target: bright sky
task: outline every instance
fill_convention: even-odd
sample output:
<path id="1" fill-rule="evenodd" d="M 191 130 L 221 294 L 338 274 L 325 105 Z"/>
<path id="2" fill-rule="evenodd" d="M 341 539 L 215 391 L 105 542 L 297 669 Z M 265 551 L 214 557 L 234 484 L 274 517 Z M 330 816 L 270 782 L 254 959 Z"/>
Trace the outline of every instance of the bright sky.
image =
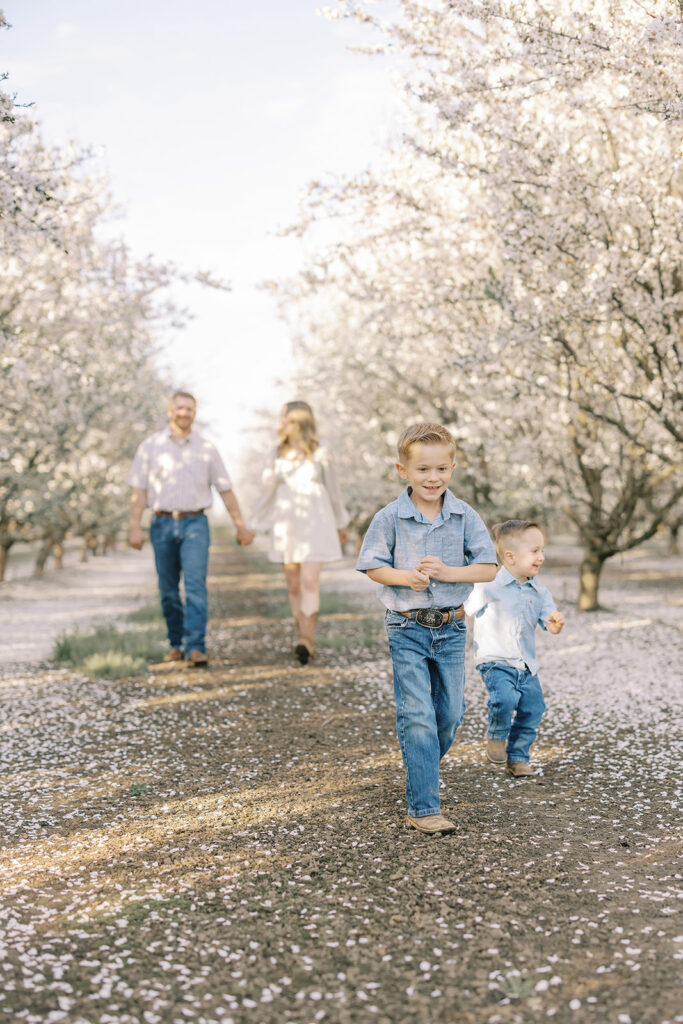
<path id="1" fill-rule="evenodd" d="M 361 27 L 316 15 L 319 0 L 120 0 L 5 0 L 3 10 L 12 27 L 0 36 L 0 66 L 11 74 L 5 86 L 21 102 L 35 102 L 34 114 L 50 143 L 75 142 L 100 149 L 115 199 L 124 208 L 119 230 L 135 255 L 173 261 L 186 270 L 205 269 L 233 283 L 229 295 L 186 288 L 179 297 L 196 315 L 187 329 L 169 342 L 164 355 L 179 386 L 192 388 L 229 465 L 236 463 L 251 411 L 292 397 L 277 381 L 286 378 L 290 365 L 289 340 L 270 298 L 256 287 L 261 280 L 287 274 L 299 258 L 295 242 L 276 238 L 276 231 L 293 220 L 298 198 L 308 181 L 333 173 L 360 171 L 369 164 L 389 132 L 396 106 L 386 61 L 350 52 L 348 44 L 373 42 Z"/>

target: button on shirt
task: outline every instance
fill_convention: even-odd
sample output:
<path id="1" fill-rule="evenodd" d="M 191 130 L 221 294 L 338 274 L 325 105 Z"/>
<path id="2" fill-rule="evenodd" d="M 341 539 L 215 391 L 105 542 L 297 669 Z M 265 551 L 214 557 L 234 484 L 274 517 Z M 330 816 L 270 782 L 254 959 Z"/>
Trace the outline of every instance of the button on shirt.
<path id="1" fill-rule="evenodd" d="M 475 584 L 471 593 L 465 602 L 465 610 L 468 615 L 474 615 L 473 632 L 475 664 L 479 665 L 488 662 L 506 663 L 522 671 L 527 666 L 532 675 L 538 672 L 535 644 L 535 630 L 538 624 L 546 630 L 546 620 L 556 608 L 549 590 L 534 577 L 521 584 L 504 566 L 492 582 Z"/>
<path id="2" fill-rule="evenodd" d="M 481 517 L 469 505 L 446 490 L 441 511 L 432 522 L 413 505 L 410 495 L 412 489 L 408 487 L 398 497 L 375 515 L 364 538 L 356 568 L 361 572 L 390 566 L 400 570 L 412 570 L 427 555 L 436 556 L 447 566 L 457 567 L 480 563 L 496 564 L 495 551 Z M 378 584 L 378 597 L 387 609 L 398 611 L 430 607 L 447 608 L 460 606 L 472 590 L 472 583 L 432 580 L 426 590 L 418 592 L 409 587 Z"/>
<path id="3" fill-rule="evenodd" d="M 145 439 L 140 445 L 135 456 L 127 482 L 130 486 L 147 490 L 147 505 L 155 511 L 194 511 L 207 508 L 212 504 L 211 486 L 215 486 L 219 491 L 232 490 L 232 484 L 218 451 L 212 443 L 193 431 L 185 438 L 176 438 L 168 427 Z"/>

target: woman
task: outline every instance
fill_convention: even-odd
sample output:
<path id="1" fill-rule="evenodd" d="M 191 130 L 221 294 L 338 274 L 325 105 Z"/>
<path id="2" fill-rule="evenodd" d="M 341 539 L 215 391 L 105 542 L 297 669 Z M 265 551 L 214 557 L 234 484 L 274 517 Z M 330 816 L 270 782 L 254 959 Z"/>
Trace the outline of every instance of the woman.
<path id="1" fill-rule="evenodd" d="M 279 442 L 262 477 L 263 493 L 250 522 L 252 529 L 270 531 L 269 560 L 283 564 L 292 613 L 299 632 L 295 653 L 301 663 L 306 664 L 315 652 L 315 631 L 319 606 L 319 580 L 322 563 L 340 559 L 347 534 L 345 527 L 349 518 L 341 499 L 336 475 L 329 453 L 319 442 L 312 408 L 304 401 L 292 401 L 283 406 L 278 430 Z"/>

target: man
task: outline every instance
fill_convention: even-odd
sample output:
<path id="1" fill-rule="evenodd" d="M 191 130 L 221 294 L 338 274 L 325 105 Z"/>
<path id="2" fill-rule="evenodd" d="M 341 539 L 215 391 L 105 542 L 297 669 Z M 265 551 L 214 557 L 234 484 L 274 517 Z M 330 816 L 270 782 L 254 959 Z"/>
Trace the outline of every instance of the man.
<path id="1" fill-rule="evenodd" d="M 138 448 L 128 480 L 132 488 L 129 542 L 132 548 L 141 549 L 144 541 L 140 518 L 147 506 L 152 510 L 150 537 L 154 552 L 162 609 L 166 622 L 170 650 L 164 658 L 166 662 L 182 661 L 186 657 L 191 666 L 208 665 L 205 642 L 208 607 L 206 584 L 210 535 L 205 511 L 212 503 L 212 485 L 217 489 L 236 527 L 238 544 L 249 545 L 256 535 L 246 527 L 228 474 L 216 447 L 192 429 L 196 413 L 196 400 L 188 392 L 175 392 L 168 410 L 169 426 L 145 439 Z M 183 576 L 185 595 L 185 608 L 178 592 L 181 572 Z"/>

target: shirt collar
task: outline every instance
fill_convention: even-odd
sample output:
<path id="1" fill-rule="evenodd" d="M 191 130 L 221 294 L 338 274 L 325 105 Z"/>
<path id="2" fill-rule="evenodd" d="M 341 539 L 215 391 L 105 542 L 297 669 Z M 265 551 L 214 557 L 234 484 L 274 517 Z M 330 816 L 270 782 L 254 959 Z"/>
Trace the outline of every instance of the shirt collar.
<path id="1" fill-rule="evenodd" d="M 171 428 L 170 424 L 166 427 L 165 433 L 166 437 L 170 438 L 174 442 L 178 444 L 184 444 L 189 443 L 193 437 L 192 430 L 185 438 L 179 438 L 174 435 Z"/>
<path id="2" fill-rule="evenodd" d="M 537 581 L 537 577 L 532 577 L 526 580 L 524 584 L 520 584 L 516 577 L 504 566 L 499 569 L 496 579 L 501 586 L 506 586 L 512 583 L 516 583 L 521 586 L 525 585 L 527 583 L 531 584 L 534 588 L 538 590 L 540 585 Z"/>
<path id="3" fill-rule="evenodd" d="M 398 500 L 398 514 L 400 518 L 415 518 L 418 522 L 419 511 L 413 503 L 410 496 L 412 489 L 409 485 L 400 494 Z M 459 499 L 448 489 L 444 493 L 443 505 L 441 511 L 444 520 L 454 514 L 465 514 L 467 505 Z"/>

